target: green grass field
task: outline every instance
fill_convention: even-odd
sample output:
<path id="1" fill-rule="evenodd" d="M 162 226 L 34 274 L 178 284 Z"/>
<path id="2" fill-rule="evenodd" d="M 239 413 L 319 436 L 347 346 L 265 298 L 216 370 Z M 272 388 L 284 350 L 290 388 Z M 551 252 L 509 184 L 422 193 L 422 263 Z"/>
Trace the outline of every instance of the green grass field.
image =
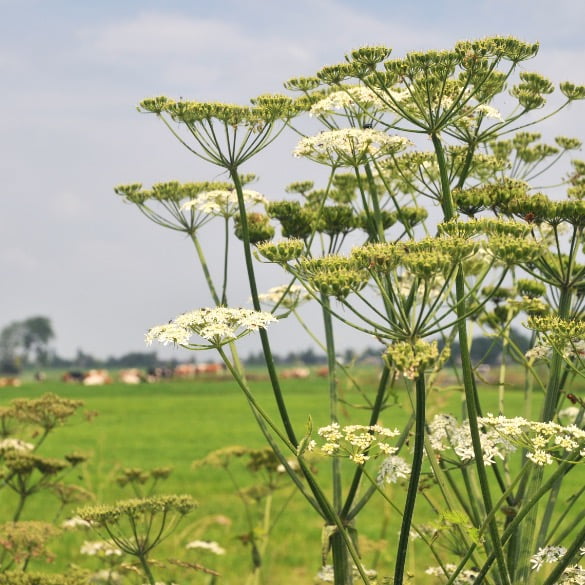
<path id="1" fill-rule="evenodd" d="M 97 503 L 108 503 L 134 496 L 128 487 L 122 488 L 115 482 L 121 468 L 137 467 L 147 469 L 172 465 L 174 470 L 170 478 L 157 487 L 158 493 L 188 493 L 198 501 L 199 506 L 155 557 L 173 556 L 204 564 L 218 570 L 222 575 L 220 583 L 230 584 L 243 583 L 251 568 L 251 547 L 242 542 L 249 529 L 244 508 L 227 473 L 222 469 L 209 467 L 193 469 L 192 462 L 219 448 L 235 445 L 257 448 L 264 446 L 264 440 L 242 394 L 231 380 L 176 381 L 136 386 L 113 384 L 101 387 L 86 387 L 50 381 L 41 384 L 27 383 L 19 388 L 4 388 L 0 397 L 0 405 L 18 397 L 36 398 L 47 392 L 84 401 L 83 411 L 98 413 L 88 422 L 82 414 L 54 433 L 42 448 L 42 455 L 58 457 L 73 450 L 87 453 L 91 458 L 82 469 L 75 469 L 69 479 L 94 493 Z M 310 584 L 321 563 L 321 521 L 302 498 L 285 482 L 284 487 L 275 493 L 272 503 L 272 526 L 263 568 L 263 584 Z M 401 520 L 383 504 L 381 498 L 375 497 L 357 521 L 366 565 L 376 564 L 381 574 L 391 574 L 393 547 Z M 315 429 L 328 423 L 327 381 L 319 378 L 284 382 L 284 391 L 298 434 L 302 436 L 310 416 Z M 51 548 L 58 557 L 50 570 L 63 570 L 69 562 L 98 568 L 98 561 L 77 554 L 83 539 L 96 539 L 93 535 L 66 533 Z M 429 410 L 460 414 L 462 394 L 454 387 L 449 390 L 437 390 L 430 395 Z M 45 495 L 32 497 L 21 519 L 53 519 L 56 507 L 55 499 Z M 408 418 L 408 401 L 399 392 L 398 403 L 385 410 L 382 419 L 383 425 L 401 427 Z M 195 539 L 216 540 L 226 549 L 227 555 L 221 557 L 184 550 L 185 543 Z M 253 382 L 254 394 L 269 412 L 275 412 L 268 381 Z M 245 470 L 241 462 L 235 462 L 232 470 L 241 488 L 248 487 L 260 481 Z M 523 396 L 521 391 L 508 391 L 506 402 L 509 416 L 521 413 Z M 15 503 L 7 490 L 1 490 L 0 499 L 3 520 L 9 519 Z M 186 582 L 184 573 L 177 572 L 176 583 L 209 583 L 210 576 L 195 572 Z M 495 390 L 485 387 L 481 392 L 485 410 L 495 409 L 497 398 Z M 367 412 L 348 408 L 344 422 L 349 424 L 366 422 Z M 250 504 L 249 513 L 258 521 L 262 518 L 265 503 Z M 319 478 L 326 484 L 328 460 L 315 462 Z M 406 488 L 398 484 L 393 486 L 391 496 L 399 506 Z M 424 552 L 413 547 L 409 562 L 412 569 L 419 557 L 429 564 Z M 375 378 L 371 373 L 363 372 L 364 388 L 375 388 Z M 434 515 L 429 506 L 422 505 L 420 514 Z M 344 395 L 349 403 L 358 399 L 349 392 Z M 44 564 L 33 562 L 34 568 L 45 569 Z"/>

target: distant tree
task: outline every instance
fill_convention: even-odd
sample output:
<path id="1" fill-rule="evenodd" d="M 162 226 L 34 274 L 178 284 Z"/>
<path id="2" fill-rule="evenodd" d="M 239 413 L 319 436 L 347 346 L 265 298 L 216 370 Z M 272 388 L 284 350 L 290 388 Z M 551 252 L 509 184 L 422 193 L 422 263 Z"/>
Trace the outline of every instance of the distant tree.
<path id="1" fill-rule="evenodd" d="M 21 370 L 25 366 L 33 363 L 39 366 L 45 366 L 48 360 L 50 343 L 55 336 L 50 319 L 42 316 L 35 316 L 22 321 L 16 321 L 9 324 L 0 331 L 0 369 L 6 373 L 15 373 Z"/>
<path id="2" fill-rule="evenodd" d="M 111 356 L 106 360 L 105 365 L 106 367 L 137 368 L 148 368 L 157 367 L 159 363 L 156 352 L 131 352 L 118 357 Z"/>
<path id="3" fill-rule="evenodd" d="M 494 365 L 500 363 L 502 354 L 503 342 L 501 338 L 487 337 L 473 337 L 470 356 L 474 364 L 480 364 Z M 530 339 L 520 331 L 512 327 L 510 334 L 510 339 L 520 352 L 524 353 L 529 349 L 530 343 Z M 459 344 L 456 340 L 451 347 L 451 355 L 459 355 Z M 438 346 L 442 347 L 441 342 Z"/>
<path id="4" fill-rule="evenodd" d="M 37 365 L 46 365 L 49 352 L 49 345 L 55 336 L 51 322 L 47 317 L 37 316 L 25 320 L 22 324 L 23 326 L 23 348 L 26 355 L 27 361 L 31 359 L 31 354 L 34 354 Z"/>
<path id="5" fill-rule="evenodd" d="M 101 366 L 102 364 L 98 359 L 80 349 L 78 349 L 75 357 L 72 363 L 73 366 L 83 369 L 88 368 L 93 368 Z"/>

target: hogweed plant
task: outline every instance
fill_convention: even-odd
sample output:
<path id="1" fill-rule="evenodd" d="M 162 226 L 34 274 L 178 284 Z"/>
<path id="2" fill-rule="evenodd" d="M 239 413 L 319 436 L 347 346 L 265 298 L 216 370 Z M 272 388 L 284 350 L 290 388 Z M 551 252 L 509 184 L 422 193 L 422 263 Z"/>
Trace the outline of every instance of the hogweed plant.
<path id="1" fill-rule="evenodd" d="M 314 76 L 290 79 L 284 87 L 296 97 L 264 94 L 245 106 L 155 98 L 142 100 L 138 111 L 154 114 L 191 153 L 226 172 L 226 183 L 159 184 L 145 190 L 140 183 L 116 187 L 116 192 L 157 224 L 191 236 L 210 294 L 210 307 L 196 309 L 149 331 L 146 339 L 197 350 L 215 349 L 242 390 L 266 440 L 290 478 L 324 524 L 321 581 L 339 585 L 431 579 L 447 584 L 582 583 L 585 529 L 579 509 L 583 488 L 567 497 L 562 485 L 583 470 L 583 403 L 576 383 L 583 375 L 585 162 L 573 161 L 571 173 L 559 182 L 566 187 L 566 198 L 550 197 L 536 181 L 550 176 L 550 167 L 582 145 L 578 139 L 558 137 L 550 145 L 532 128 L 585 96 L 585 86 L 562 82 L 553 107 L 546 102 L 556 89 L 548 79 L 526 69 L 539 47 L 510 37 L 460 42 L 447 51 L 413 52 L 395 59 L 387 46 L 362 47 L 348 54 L 343 63 L 322 68 Z M 272 355 L 268 327 L 285 327 L 284 317 L 298 317 L 297 302 L 308 300 L 320 306 L 329 380 L 329 424 L 314 432 L 309 414 L 305 428 L 294 427 Z M 329 173 L 322 190 L 309 181 L 299 181 L 285 188 L 291 197 L 278 202 L 244 188 L 253 178 L 242 169 L 286 129 L 300 135 L 293 155 L 314 161 Z M 358 550 L 358 517 L 365 507 L 384 503 L 393 509 L 399 537 L 389 553 L 395 565 L 378 578 L 365 567 Z M 336 362 L 336 333 L 348 327 L 380 343 L 381 369 L 376 388 L 366 387 Z M 496 414 L 485 411 L 479 369 L 470 360 L 473 330 L 490 335 L 503 346 Z M 238 357 L 237 341 L 247 334 L 259 334 L 278 415 L 275 419 L 257 398 Z M 441 388 L 440 373 L 449 363 L 453 368 L 464 398 L 461 421 L 447 412 L 432 416 L 426 409 L 430 394 Z M 228 253 L 231 229 L 240 240 L 252 308 L 230 307 Z M 223 224 L 225 260 L 220 283 L 214 282 L 205 258 L 203 226 L 213 221 Z M 506 397 L 511 359 L 524 368 L 524 418 L 507 418 Z M 267 296 L 258 290 L 255 262 L 269 263 L 289 276 L 288 284 Z M 361 417 L 360 424 L 344 425 L 339 374 L 347 372 L 361 403 L 351 417 Z M 405 571 L 413 537 L 421 540 L 434 565 L 411 576 Z M 404 428 L 384 428 L 381 417 L 396 398 L 412 412 Z M 510 333 L 515 322 L 531 330 L 531 350 L 524 356 Z M 316 475 L 310 462 L 314 457 L 330 460 L 330 476 Z M 407 486 L 403 502 L 387 496 L 388 485 L 401 481 Z M 429 526 L 418 511 L 430 505 L 438 520 Z M 574 408 L 573 417 L 564 416 L 567 406 Z M 314 340 L 320 336 L 302 322 Z M 304 134 L 317 123 L 319 133 Z M 272 240 L 278 228 L 283 239 Z M 544 399 L 537 413 L 536 397 Z"/>
<path id="2" fill-rule="evenodd" d="M 87 455 L 74 452 L 65 455 L 61 458 L 48 457 L 42 453 L 45 445 L 59 428 L 74 420 L 83 403 L 48 393 L 34 399 L 19 398 L 0 408 L 0 499 L 2 506 L 4 522 L 0 523 L 0 583 L 80 583 L 87 575 L 73 571 L 71 576 L 55 575 L 50 576 L 30 571 L 30 564 L 42 561 L 51 562 L 55 559 L 49 545 L 62 533 L 56 524 L 66 510 L 92 499 L 93 495 L 67 477 L 87 460 Z M 52 517 L 43 522 L 25 519 L 32 500 L 47 495 L 46 506 L 51 512 Z"/>

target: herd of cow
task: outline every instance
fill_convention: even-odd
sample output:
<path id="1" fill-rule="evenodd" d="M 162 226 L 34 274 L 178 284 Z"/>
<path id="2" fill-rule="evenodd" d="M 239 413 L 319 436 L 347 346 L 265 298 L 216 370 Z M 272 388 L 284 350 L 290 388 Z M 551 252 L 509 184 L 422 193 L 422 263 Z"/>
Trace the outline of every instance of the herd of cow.
<path id="1" fill-rule="evenodd" d="M 142 370 L 135 368 L 120 370 L 114 377 L 105 369 L 92 369 L 88 371 L 70 371 L 63 374 L 61 378 L 64 382 L 79 383 L 88 386 L 102 385 L 111 383 L 115 380 L 127 384 L 135 384 L 150 383 L 165 379 L 193 379 L 199 376 L 217 376 L 222 374 L 226 368 L 222 364 L 209 363 L 205 364 L 179 364 L 175 368 L 159 367 Z"/>
<path id="2" fill-rule="evenodd" d="M 65 372 L 61 377 L 62 382 L 76 383 L 88 386 L 96 386 L 109 384 L 115 381 L 127 384 L 134 384 L 151 383 L 166 379 L 194 379 L 200 377 L 212 378 L 221 377 L 227 372 L 224 364 L 214 363 L 204 363 L 202 364 L 180 364 L 173 368 L 163 367 L 151 368 L 144 370 L 133 368 L 121 370 L 114 375 L 103 369 L 91 369 L 87 371 L 75 370 Z M 279 375 L 284 379 L 301 379 L 308 378 L 311 374 L 311 369 L 304 367 L 295 367 L 282 370 Z M 21 380 L 16 377 L 0 377 L 0 387 L 17 387 L 21 385 Z M 327 366 L 316 369 L 315 374 L 322 377 L 328 374 Z M 36 380 L 41 381 L 46 377 L 40 374 L 35 376 Z"/>

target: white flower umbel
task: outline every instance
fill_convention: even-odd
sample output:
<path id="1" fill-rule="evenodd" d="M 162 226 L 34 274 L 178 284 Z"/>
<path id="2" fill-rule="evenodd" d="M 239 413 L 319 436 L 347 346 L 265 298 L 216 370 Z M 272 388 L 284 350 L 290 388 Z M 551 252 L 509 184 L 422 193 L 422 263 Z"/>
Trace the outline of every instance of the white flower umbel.
<path id="1" fill-rule="evenodd" d="M 0 441 L 0 454 L 4 453 L 8 451 L 17 451 L 22 452 L 31 451 L 34 449 L 34 445 L 16 438 L 7 438 Z"/>
<path id="2" fill-rule="evenodd" d="M 288 309 L 292 309 L 298 306 L 301 302 L 310 300 L 311 298 L 310 294 L 302 287 L 297 285 L 282 285 L 270 288 L 267 293 L 263 293 L 258 296 L 261 303 L 274 305 L 278 304 L 284 308 Z"/>
<path id="3" fill-rule="evenodd" d="M 80 551 L 82 555 L 83 554 L 91 556 L 122 556 L 122 551 L 114 546 L 108 542 L 104 541 L 85 541 L 81 547 Z"/>
<path id="4" fill-rule="evenodd" d="M 481 104 L 474 108 L 474 112 L 481 115 L 486 118 L 490 118 L 500 120 L 498 121 L 503 121 L 501 113 L 495 108 L 486 104 Z"/>
<path id="5" fill-rule="evenodd" d="M 364 464 L 372 456 L 396 454 L 397 449 L 385 440 L 397 436 L 401 433 L 396 429 L 392 430 L 378 425 L 367 426 L 363 425 L 349 425 L 342 428 L 337 422 L 319 429 L 317 434 L 325 440 L 324 444 L 320 446 L 320 450 L 323 454 L 331 456 L 344 456 L 358 464 Z"/>
<path id="6" fill-rule="evenodd" d="M 567 552 L 566 548 L 559 546 L 547 546 L 539 549 L 530 559 L 531 567 L 534 571 L 539 571 L 544 564 L 554 563 L 559 561 Z"/>
<path id="7" fill-rule="evenodd" d="M 206 349 L 212 347 L 219 347 L 231 341 L 242 337 L 261 328 L 265 328 L 269 323 L 277 320 L 271 313 L 239 308 L 215 307 L 195 310 L 178 316 L 170 323 L 151 328 L 146 335 L 146 342 L 149 346 L 155 340 L 165 344 L 171 343 L 192 349 Z M 208 344 L 198 344 L 189 342 L 194 334 L 208 341 Z"/>
<path id="8" fill-rule="evenodd" d="M 434 450 L 440 452 L 453 450 L 463 463 L 467 463 L 475 458 L 469 425 L 467 422 L 459 423 L 456 418 L 450 415 L 442 414 L 434 417 L 429 426 L 429 437 L 430 443 Z M 507 440 L 506 435 L 499 433 L 497 429 L 489 428 L 480 435 L 484 464 L 488 466 L 495 464 L 495 458 L 504 459 L 507 454 L 516 450 L 516 446 L 511 441 Z"/>
<path id="9" fill-rule="evenodd" d="M 382 485 L 386 483 L 397 483 L 400 478 L 407 478 L 410 474 L 410 466 L 401 456 L 392 455 L 384 459 L 378 471 L 376 481 L 378 485 Z"/>
<path id="10" fill-rule="evenodd" d="M 61 526 L 63 529 L 70 530 L 80 528 L 87 528 L 91 527 L 91 523 L 77 516 L 68 519 L 62 522 Z"/>
<path id="11" fill-rule="evenodd" d="M 542 466 L 551 464 L 556 460 L 565 460 L 569 454 L 578 452 L 582 458 L 585 454 L 585 430 L 580 428 L 573 424 L 565 426 L 552 421 L 546 422 L 530 421 L 521 417 L 509 418 L 502 416 L 496 417 L 488 413 L 486 417 L 479 418 L 478 422 L 486 428 L 488 432 L 496 432 L 510 442 L 527 450 L 527 457 L 537 465 Z"/>
<path id="12" fill-rule="evenodd" d="M 238 213 L 238 197 L 235 190 L 213 190 L 199 194 L 196 198 L 185 203 L 181 207 L 182 210 L 186 210 L 195 209 L 203 213 L 224 217 L 232 217 Z M 265 197 L 258 192 L 251 190 L 243 190 L 243 196 L 246 207 L 259 204 L 266 206 L 268 202 Z"/>
<path id="13" fill-rule="evenodd" d="M 196 540 L 188 543 L 186 546 L 187 549 L 196 549 L 205 550 L 212 553 L 216 555 L 224 555 L 226 552 L 224 548 L 220 546 L 217 542 L 213 541 Z"/>
<path id="14" fill-rule="evenodd" d="M 332 113 L 341 110 L 352 110 L 359 112 L 365 108 L 371 108 L 377 110 L 383 109 L 386 107 L 383 101 L 371 90 L 365 87 L 359 86 L 346 88 L 345 90 L 333 92 L 312 106 L 309 112 L 310 116 L 318 116 Z"/>
<path id="15" fill-rule="evenodd" d="M 364 163 L 371 158 L 378 158 L 400 152 L 413 144 L 410 140 L 400 136 L 391 135 L 372 129 L 346 128 L 337 130 L 325 131 L 315 136 L 302 138 L 293 152 L 294 157 L 306 157 L 317 162 L 342 166 L 356 166 Z"/>
<path id="16" fill-rule="evenodd" d="M 573 565 L 566 568 L 557 584 L 558 585 L 585 585 L 585 569 L 579 565 Z"/>

